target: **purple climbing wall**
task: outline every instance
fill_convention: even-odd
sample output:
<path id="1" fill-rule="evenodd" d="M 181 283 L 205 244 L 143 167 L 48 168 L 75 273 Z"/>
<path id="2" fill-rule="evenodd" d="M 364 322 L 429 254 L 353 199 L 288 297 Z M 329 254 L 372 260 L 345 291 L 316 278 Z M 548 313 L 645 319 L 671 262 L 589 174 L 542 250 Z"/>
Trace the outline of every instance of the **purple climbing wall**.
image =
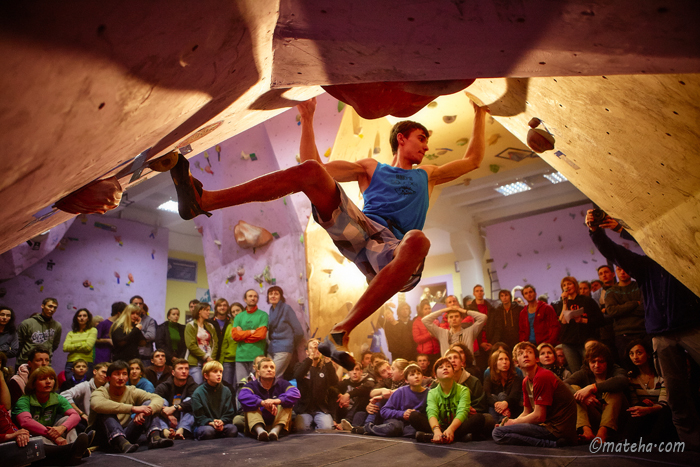
<path id="1" fill-rule="evenodd" d="M 486 227 L 487 240 L 493 262 L 488 266 L 497 272 L 501 289 L 511 289 L 517 285 L 533 284 L 539 294 L 547 293 L 551 302 L 558 299 L 561 295 L 560 281 L 564 276 L 571 275 L 580 281 L 597 279 L 597 267 L 606 263 L 605 259 L 595 248 L 589 237 L 587 227 L 583 224 L 586 210 L 591 209 L 593 205 L 583 205 L 533 216 L 527 218 L 496 224 Z M 611 238 L 636 252 L 643 254 L 642 250 L 633 242 L 622 241 L 617 233 L 609 233 Z"/>
<path id="2" fill-rule="evenodd" d="M 150 226 L 131 221 L 90 215 L 76 218 L 55 250 L 14 278 L 1 284 L 6 294 L 0 301 L 14 309 L 18 322 L 41 310 L 41 301 L 46 297 L 55 297 L 60 304 L 54 317 L 63 325 L 63 337 L 69 331 L 74 313 L 80 308 L 88 308 L 94 315 L 109 316 L 112 302 L 127 301 L 134 295 L 141 295 L 149 308 L 149 313 L 159 323 L 163 321 L 166 291 L 168 229 L 155 230 Z M 65 363 L 66 355 L 60 347 L 54 354 L 53 367 L 60 371 Z"/>

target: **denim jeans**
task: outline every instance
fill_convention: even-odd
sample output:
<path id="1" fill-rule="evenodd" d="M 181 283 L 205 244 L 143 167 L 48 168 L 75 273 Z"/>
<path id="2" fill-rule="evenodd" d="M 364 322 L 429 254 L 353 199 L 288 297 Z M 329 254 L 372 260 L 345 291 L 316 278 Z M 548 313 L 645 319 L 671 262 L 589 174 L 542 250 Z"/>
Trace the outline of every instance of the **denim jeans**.
<path id="1" fill-rule="evenodd" d="M 213 427 L 209 425 L 199 426 L 195 428 L 194 436 L 195 440 L 207 440 L 217 438 L 230 438 L 237 437 L 238 431 L 235 425 L 231 424 L 225 424 L 222 431 L 218 431 Z"/>
<path id="2" fill-rule="evenodd" d="M 489 414 L 493 417 L 496 423 L 500 423 L 504 417 L 504 415 L 498 413 L 493 406 L 490 406 L 488 410 Z M 502 392 L 496 395 L 497 401 L 501 402 L 506 400 L 508 395 L 504 392 Z"/>
<path id="3" fill-rule="evenodd" d="M 236 389 L 237 386 L 236 381 L 236 366 L 235 362 L 225 362 L 221 365 L 223 365 L 223 374 L 222 379 Z"/>
<path id="4" fill-rule="evenodd" d="M 193 413 L 179 413 L 179 417 L 178 422 L 176 429 L 182 429 L 192 434 L 194 432 L 193 428 L 195 420 Z M 171 429 L 169 420 L 166 416 L 161 414 L 162 415 L 154 417 L 151 426 L 152 429 L 157 429 L 161 430 L 166 429 Z"/>
<path id="5" fill-rule="evenodd" d="M 497 444 L 524 445 L 542 447 L 556 447 L 556 439 L 546 427 L 533 424 L 523 423 L 513 425 L 493 428 L 492 437 Z"/>
<path id="6" fill-rule="evenodd" d="M 333 420 L 331 415 L 323 412 L 317 412 L 313 414 L 297 414 L 295 421 L 295 427 L 297 431 L 310 431 L 312 428 L 312 423 L 315 424 L 315 429 L 329 429 L 333 428 Z"/>
<path id="7" fill-rule="evenodd" d="M 202 365 L 201 363 L 195 366 L 190 365 L 190 370 L 189 374 L 199 386 L 203 383 L 202 369 Z"/>
<path id="8" fill-rule="evenodd" d="M 369 423 L 365 425 L 365 431 L 370 434 L 383 437 L 415 437 L 416 430 L 408 422 L 404 423 L 402 420 L 394 419 L 387 419 L 384 423 L 377 425 L 373 423 Z"/>

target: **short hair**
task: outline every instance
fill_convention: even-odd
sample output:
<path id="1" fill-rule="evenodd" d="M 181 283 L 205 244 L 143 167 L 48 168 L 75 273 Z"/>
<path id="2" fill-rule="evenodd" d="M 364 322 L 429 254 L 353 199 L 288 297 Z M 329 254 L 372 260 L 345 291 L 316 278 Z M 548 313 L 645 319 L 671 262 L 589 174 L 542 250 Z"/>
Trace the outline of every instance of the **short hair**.
<path id="1" fill-rule="evenodd" d="M 380 360 L 375 364 L 374 369 L 375 373 L 376 372 L 382 367 L 385 365 L 387 365 L 391 366 L 391 364 L 386 360 Z"/>
<path id="2" fill-rule="evenodd" d="M 320 339 L 318 338 L 313 337 L 309 339 L 308 339 L 305 346 L 305 349 L 308 350 L 309 346 L 312 342 L 316 341 L 320 343 Z"/>
<path id="3" fill-rule="evenodd" d="M 131 366 L 137 363 L 139 367 L 141 372 L 142 377 L 145 377 L 145 368 L 140 358 L 135 358 L 128 361 L 129 369 L 129 373 L 131 370 Z"/>
<path id="4" fill-rule="evenodd" d="M 256 293 L 259 297 L 259 293 L 256 290 L 251 288 L 246 290 L 243 295 L 244 302 L 248 292 L 252 291 Z"/>
<path id="5" fill-rule="evenodd" d="M 261 369 L 262 365 L 262 363 L 267 362 L 271 362 L 276 367 L 274 360 L 268 357 L 263 356 L 263 357 L 256 361 L 258 362 L 255 363 L 255 367 L 258 371 Z"/>
<path id="6" fill-rule="evenodd" d="M 200 303 L 201 302 L 197 299 L 192 299 L 191 301 L 190 299 L 189 305 L 193 305 L 193 304 L 195 305 Z"/>
<path id="7" fill-rule="evenodd" d="M 202 310 L 207 308 L 211 308 L 208 302 L 199 302 L 195 307 L 192 313 L 192 317 L 195 322 L 199 319 L 199 315 Z"/>
<path id="8" fill-rule="evenodd" d="M 456 314 L 455 313 L 460 315 L 461 318 L 462 314 L 459 310 L 451 309 L 446 312 L 446 316 L 448 317 L 452 314 Z"/>
<path id="9" fill-rule="evenodd" d="M 613 268 L 609 265 L 608 264 L 604 264 L 598 267 L 597 267 L 596 271 L 599 273 L 600 270 L 604 268 L 608 268 L 613 274 L 615 273 Z"/>
<path id="10" fill-rule="evenodd" d="M 526 285 L 522 287 L 521 293 L 524 293 L 525 289 L 532 289 L 535 294 L 537 293 L 535 288 L 534 286 L 530 284 L 526 284 Z"/>
<path id="11" fill-rule="evenodd" d="M 222 370 L 223 370 L 223 365 L 219 362 L 215 360 L 208 361 L 210 362 L 205 363 L 202 369 L 202 374 L 206 375 L 213 371 Z"/>
<path id="12" fill-rule="evenodd" d="M 484 289 L 484 286 L 480 284 L 476 284 L 473 288 L 473 291 L 474 293 L 477 287 L 482 287 L 480 288 Z"/>
<path id="13" fill-rule="evenodd" d="M 392 151 L 392 154 L 396 154 L 399 146 L 398 141 L 398 134 L 402 134 L 404 137 L 408 138 L 413 131 L 417 129 L 422 131 L 427 139 L 431 135 L 425 126 L 417 122 L 408 120 L 404 120 L 397 123 L 392 127 L 389 140 Z"/>
<path id="14" fill-rule="evenodd" d="M 87 361 L 81 358 L 75 360 L 71 363 L 73 363 L 73 367 L 75 367 L 78 363 L 82 363 L 86 365 L 87 366 L 89 366 Z"/>
<path id="15" fill-rule="evenodd" d="M 36 347 L 32 348 L 29 352 L 27 356 L 27 361 L 33 361 L 37 353 L 42 353 L 47 354 L 51 359 L 51 354 L 50 352 L 45 346 L 41 345 L 37 345 Z"/>
<path id="16" fill-rule="evenodd" d="M 110 364 L 109 362 L 101 362 L 93 366 L 93 372 L 97 371 L 103 368 L 108 368 Z"/>
<path id="17" fill-rule="evenodd" d="M 276 285 L 271 287 L 267 290 L 267 302 L 269 305 L 269 294 L 274 291 L 275 291 L 279 292 L 280 296 L 280 303 L 284 303 L 285 301 L 284 293 L 282 288 Z"/>
<path id="18" fill-rule="evenodd" d="M 594 342 L 585 353 L 584 362 L 584 367 L 590 374 L 590 362 L 593 360 L 601 357 L 605 359 L 607 366 L 606 373 L 606 377 L 612 373 L 614 362 L 613 358 L 612 353 L 608 347 L 604 344 L 600 342 Z"/>
<path id="19" fill-rule="evenodd" d="M 132 302 L 136 299 L 140 299 L 143 303 L 144 301 L 144 299 L 139 295 L 135 295 L 131 297 L 129 301 L 129 304 L 134 303 Z"/>
<path id="20" fill-rule="evenodd" d="M 372 354 L 373 353 L 369 350 L 364 350 L 366 351 L 361 352 L 361 356 L 360 360 L 364 360 L 365 355 L 369 354 L 371 356 Z M 370 359 L 371 362 L 371 357 Z"/>
<path id="21" fill-rule="evenodd" d="M 583 284 L 587 284 L 589 287 L 590 289 L 590 282 L 586 280 L 584 280 L 579 282 L 579 287 Z"/>
<path id="22" fill-rule="evenodd" d="M 591 281 L 591 286 L 593 283 L 597 283 L 602 286 L 604 285 L 602 281 L 598 279 L 596 279 Z"/>
<path id="23" fill-rule="evenodd" d="M 499 299 L 501 294 L 505 294 L 509 296 L 512 300 L 512 294 L 510 290 L 506 289 L 503 289 L 499 290 Z"/>
<path id="24" fill-rule="evenodd" d="M 122 360 L 118 360 L 116 361 L 111 363 L 108 368 L 107 371 L 107 376 L 110 377 L 115 371 L 119 371 L 126 370 L 128 375 L 129 368 L 130 368 L 126 361 Z"/>
<path id="25" fill-rule="evenodd" d="M 431 358 L 426 354 L 420 353 L 422 354 L 417 354 L 416 359 L 416 360 L 421 357 L 424 357 L 428 359 Z"/>
<path id="26" fill-rule="evenodd" d="M 50 297 L 46 297 L 42 302 L 42 306 L 48 304 L 46 303 L 52 302 L 56 303 L 58 306 L 58 301 L 56 298 Z"/>
<path id="27" fill-rule="evenodd" d="M 42 378 L 45 376 L 49 376 L 53 377 L 54 381 L 54 387 L 52 388 L 52 392 L 58 388 L 56 373 L 52 367 L 48 366 L 44 366 L 36 369 L 29 375 L 27 383 L 25 387 L 25 394 L 30 395 L 35 394 L 36 390 L 35 384 L 37 380 Z"/>
<path id="28" fill-rule="evenodd" d="M 450 361 L 445 357 L 441 357 L 434 363 L 433 368 L 433 376 L 436 376 L 436 370 L 441 366 L 446 363 L 450 365 L 454 371 L 454 367 Z"/>
<path id="29" fill-rule="evenodd" d="M 189 364 L 188 360 L 182 358 L 178 358 L 172 361 L 172 368 L 174 369 L 176 366 L 184 364 L 189 366 Z"/>
<path id="30" fill-rule="evenodd" d="M 167 355 L 166 351 L 165 350 L 161 348 L 158 348 L 154 350 L 151 355 L 151 360 L 154 357 L 156 353 L 160 353 L 159 352 L 164 354 Z"/>
<path id="31" fill-rule="evenodd" d="M 93 316 L 90 311 L 86 308 L 82 308 L 77 310 L 73 317 L 72 324 L 72 332 L 80 332 L 80 327 L 78 321 L 78 316 L 81 312 L 86 311 L 88 319 L 84 331 L 87 331 L 93 327 Z"/>
<path id="32" fill-rule="evenodd" d="M 454 348 L 456 347 L 460 348 L 463 352 L 465 356 L 465 366 L 473 364 L 475 359 L 474 358 L 472 351 L 468 347 L 467 345 L 461 342 L 456 342 L 458 343 L 453 343 L 450 347 L 450 348 Z"/>
<path id="33" fill-rule="evenodd" d="M 443 357 L 447 358 L 449 354 L 454 354 L 458 356 L 463 365 L 465 364 L 464 360 L 462 358 L 461 353 L 453 348 L 449 348 L 444 354 Z"/>
<path id="34" fill-rule="evenodd" d="M 549 347 L 555 355 L 556 357 L 556 352 L 554 346 L 549 343 L 545 342 L 541 342 L 537 347 L 537 352 L 539 357 L 539 354 L 544 347 Z"/>
<path id="35" fill-rule="evenodd" d="M 532 349 L 534 353 L 536 358 L 539 356 L 539 353 L 536 346 L 532 343 L 528 341 L 521 341 L 514 346 L 512 354 L 513 360 L 517 361 L 518 353 L 523 349 L 527 347 Z"/>
<path id="36" fill-rule="evenodd" d="M 111 306 L 111 316 L 115 316 L 120 315 L 127 306 L 126 302 L 120 301 L 118 302 L 114 302 Z"/>
<path id="37" fill-rule="evenodd" d="M 580 293 L 579 292 L 579 286 L 578 282 L 576 278 L 572 276 L 565 276 L 561 281 L 561 287 L 563 291 L 564 282 L 568 282 L 573 283 L 576 294 Z"/>
<path id="38" fill-rule="evenodd" d="M 403 372 L 403 376 L 405 380 L 406 379 L 413 373 L 417 373 L 416 372 L 422 375 L 422 371 L 420 367 L 415 363 L 410 363 L 404 368 Z"/>
<path id="39" fill-rule="evenodd" d="M 372 361 L 373 361 L 378 358 L 382 360 L 387 360 L 387 359 L 386 355 L 382 352 L 374 352 L 376 353 L 372 353 Z"/>

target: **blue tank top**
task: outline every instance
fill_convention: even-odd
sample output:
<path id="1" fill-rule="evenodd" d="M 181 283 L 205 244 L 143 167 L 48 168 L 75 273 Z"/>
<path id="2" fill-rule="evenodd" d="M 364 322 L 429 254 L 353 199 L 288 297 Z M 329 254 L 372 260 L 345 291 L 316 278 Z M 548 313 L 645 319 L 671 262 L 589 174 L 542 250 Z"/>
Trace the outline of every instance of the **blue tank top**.
<path id="1" fill-rule="evenodd" d="M 428 180 L 428 174 L 422 169 L 405 170 L 382 163 L 378 163 L 369 186 L 363 194 L 364 202 L 363 212 L 371 219 L 387 227 L 393 232 L 397 239 L 402 239 L 407 232 L 414 229 L 422 230 L 429 205 Z"/>

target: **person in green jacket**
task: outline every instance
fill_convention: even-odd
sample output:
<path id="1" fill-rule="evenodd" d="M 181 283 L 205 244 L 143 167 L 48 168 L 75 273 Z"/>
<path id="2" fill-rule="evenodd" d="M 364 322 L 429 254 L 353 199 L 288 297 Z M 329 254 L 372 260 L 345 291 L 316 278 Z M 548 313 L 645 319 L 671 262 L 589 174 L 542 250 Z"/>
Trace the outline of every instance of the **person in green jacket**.
<path id="1" fill-rule="evenodd" d="M 204 364 L 214 360 L 218 347 L 217 334 L 213 325 L 208 321 L 211 310 L 210 304 L 202 302 L 196 305 L 192 313 L 193 320 L 185 326 L 185 340 L 186 346 L 189 352 L 188 361 L 190 365 L 190 374 L 197 384 L 202 384 L 202 368 Z"/>
<path id="2" fill-rule="evenodd" d="M 244 297 L 246 305 L 246 309 L 234 318 L 233 323 L 232 337 L 238 343 L 236 359 L 236 373 L 240 379 L 255 371 L 253 363 L 256 357 L 265 355 L 269 315 L 257 307 L 259 296 L 255 290 L 250 289 L 245 292 Z"/>
<path id="3" fill-rule="evenodd" d="M 238 343 L 232 338 L 233 324 L 233 318 L 226 327 L 220 344 L 221 346 L 220 361 L 223 366 L 223 381 L 235 388 L 237 382 L 235 366 L 236 358 L 236 354 Z M 238 303 L 232 303 L 231 308 L 232 313 L 236 308 L 238 312 L 236 315 L 242 311 L 242 306 Z"/>
<path id="4" fill-rule="evenodd" d="M 194 436 L 196 440 L 205 440 L 226 437 L 236 437 L 238 433 L 236 426 L 232 423 L 235 412 L 233 399 L 231 390 L 222 384 L 223 366 L 217 361 L 210 361 L 205 364 L 202 370 L 204 378 L 206 382 L 197 388 L 192 396 L 191 404 L 195 419 L 195 427 Z"/>
<path id="5" fill-rule="evenodd" d="M 76 361 L 81 359 L 88 363 L 87 374 L 92 374 L 94 357 L 94 349 L 97 338 L 97 330 L 93 325 L 93 317 L 89 310 L 85 308 L 81 308 L 75 313 L 72 323 L 72 330 L 66 336 L 63 346 L 63 351 L 68 353 L 67 360 L 64 373 L 66 380 L 71 380 L 73 367 Z"/>

